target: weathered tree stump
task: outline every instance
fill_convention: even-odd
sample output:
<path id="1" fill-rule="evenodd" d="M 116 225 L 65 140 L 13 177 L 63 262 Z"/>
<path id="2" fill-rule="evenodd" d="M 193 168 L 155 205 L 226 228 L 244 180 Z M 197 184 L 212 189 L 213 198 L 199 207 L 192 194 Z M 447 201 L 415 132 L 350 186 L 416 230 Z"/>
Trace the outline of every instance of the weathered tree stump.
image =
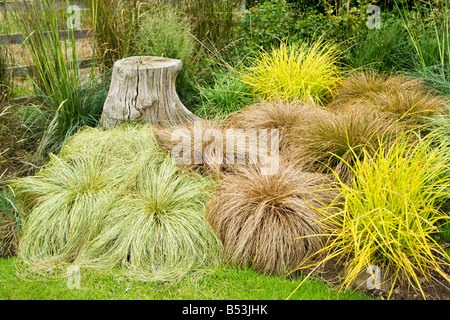
<path id="1" fill-rule="evenodd" d="M 145 56 L 135 56 L 116 61 L 113 68 L 112 78 L 108 96 L 104 104 L 101 120 L 101 124 L 106 127 L 112 127 L 119 121 L 142 120 L 162 126 L 184 123 L 189 123 L 199 119 L 184 106 L 176 93 L 175 80 L 182 67 L 182 61 L 180 60 L 159 57 Z"/>

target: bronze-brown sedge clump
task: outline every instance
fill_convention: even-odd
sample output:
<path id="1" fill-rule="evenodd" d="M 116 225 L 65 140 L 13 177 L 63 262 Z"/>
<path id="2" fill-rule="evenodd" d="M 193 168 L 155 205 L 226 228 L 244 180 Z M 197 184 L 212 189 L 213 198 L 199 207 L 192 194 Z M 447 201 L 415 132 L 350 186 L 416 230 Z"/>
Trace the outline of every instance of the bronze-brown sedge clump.
<path id="1" fill-rule="evenodd" d="M 337 89 L 334 101 L 329 104 L 329 107 L 338 111 L 344 110 L 352 108 L 356 105 L 365 110 L 375 110 L 413 129 L 424 124 L 424 117 L 427 117 L 442 113 L 445 109 L 445 105 L 449 103 L 449 100 L 443 96 L 439 96 L 426 89 L 423 83 L 417 79 L 409 79 L 404 76 L 394 75 L 385 75 L 372 71 L 357 72 L 344 79 Z"/>
<path id="2" fill-rule="evenodd" d="M 204 121 L 188 124 L 183 124 L 164 127 L 152 126 L 153 131 L 161 148 L 168 153 L 179 160 L 182 167 L 203 173 L 210 173 L 218 177 L 225 171 L 236 165 L 247 165 L 268 164 L 271 151 L 271 145 L 258 144 L 256 148 L 251 144 L 247 134 L 252 133 L 239 128 L 227 128 L 221 124 L 203 120 Z"/>
<path id="3" fill-rule="evenodd" d="M 278 129 L 280 136 L 280 149 L 285 148 L 285 137 L 290 134 L 293 128 L 308 122 L 315 121 L 318 115 L 324 112 L 320 109 L 311 101 L 310 103 L 300 102 L 272 101 L 266 100 L 244 108 L 231 115 L 224 121 L 224 125 L 228 127 L 247 129 Z"/>
<path id="4" fill-rule="evenodd" d="M 257 166 L 249 167 L 239 166 L 231 173 L 226 174 L 220 184 L 216 195 L 206 204 L 206 218 L 209 224 L 215 231 L 223 245 L 225 254 L 231 264 L 240 265 L 247 265 L 259 272 L 276 275 L 292 271 L 300 266 L 305 258 L 316 252 L 323 247 L 326 242 L 325 236 L 320 236 L 328 232 L 325 224 L 318 222 L 325 218 L 324 212 L 333 210 L 331 204 L 338 194 L 336 189 L 331 188 L 329 177 L 323 174 L 303 172 L 299 167 L 288 163 L 280 164 L 278 172 L 272 175 L 263 175 Z M 323 208 L 320 212 L 315 208 Z"/>
<path id="5" fill-rule="evenodd" d="M 394 121 L 374 110 L 367 110 L 356 105 L 354 107 L 341 110 L 318 113 L 315 120 L 296 127 L 286 138 L 286 147 L 280 155 L 303 164 L 311 172 L 330 173 L 332 169 L 342 181 L 350 183 L 353 178 L 352 166 L 355 159 L 363 157 L 365 152 L 371 154 L 378 150 L 382 145 L 386 147 L 395 139 L 397 133 L 400 129 Z"/>

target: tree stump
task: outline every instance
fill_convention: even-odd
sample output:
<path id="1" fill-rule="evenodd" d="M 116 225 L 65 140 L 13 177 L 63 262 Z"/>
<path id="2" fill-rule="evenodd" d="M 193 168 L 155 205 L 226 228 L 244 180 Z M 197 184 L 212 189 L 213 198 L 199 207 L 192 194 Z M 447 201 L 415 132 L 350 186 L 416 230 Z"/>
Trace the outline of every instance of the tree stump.
<path id="1" fill-rule="evenodd" d="M 101 124 L 106 127 L 112 127 L 119 121 L 142 120 L 162 126 L 184 123 L 192 123 L 199 118 L 190 112 L 181 102 L 176 92 L 175 83 L 176 78 L 182 67 L 182 61 L 180 60 L 159 57 L 145 56 L 135 56 L 116 61 L 113 67 L 112 79 L 108 95 L 103 107 L 103 112 L 101 118 Z"/>

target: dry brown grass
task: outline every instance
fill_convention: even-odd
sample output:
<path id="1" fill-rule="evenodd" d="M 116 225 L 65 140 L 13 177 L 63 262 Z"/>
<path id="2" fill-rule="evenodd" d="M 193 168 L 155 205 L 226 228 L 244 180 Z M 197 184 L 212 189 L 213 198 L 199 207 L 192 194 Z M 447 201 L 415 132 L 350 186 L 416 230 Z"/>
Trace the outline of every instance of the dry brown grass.
<path id="1" fill-rule="evenodd" d="M 328 175 L 304 172 L 297 166 L 286 163 L 282 163 L 276 175 L 263 175 L 257 166 L 249 167 L 242 166 L 234 168 L 234 172 L 226 174 L 220 184 L 217 194 L 207 203 L 206 214 L 207 221 L 215 231 L 222 243 L 229 262 L 238 265 L 247 265 L 259 272 L 270 274 L 283 274 L 299 267 L 305 258 L 323 247 L 325 240 L 325 236 L 317 236 L 326 232 L 324 224 L 317 222 L 324 218 L 323 213 L 314 208 L 327 208 L 336 197 L 338 193 L 336 189 L 330 189 L 330 181 Z"/>
<path id="2" fill-rule="evenodd" d="M 246 165 L 266 164 L 270 155 L 270 146 L 261 146 L 256 149 L 251 147 L 248 139 L 244 130 L 235 130 L 232 128 L 227 128 L 220 124 L 205 120 L 198 124 L 176 125 L 168 127 L 151 126 L 162 149 L 169 153 L 184 156 L 180 151 L 183 150 L 186 157 L 181 166 L 190 169 L 200 172 L 208 172 L 220 177 L 224 171 L 229 170 L 237 164 Z M 226 147 L 231 144 L 233 147 Z"/>
<path id="3" fill-rule="evenodd" d="M 312 102 L 309 103 L 297 102 L 271 101 L 267 100 L 244 108 L 229 116 L 224 122 L 225 127 L 240 128 L 245 130 L 250 129 L 278 129 L 280 134 L 280 148 L 284 149 L 284 137 L 290 133 L 292 129 L 308 122 L 314 121 L 322 111 Z"/>
<path id="4" fill-rule="evenodd" d="M 332 168 L 343 182 L 351 182 L 353 178 L 352 166 L 355 158 L 361 159 L 365 152 L 373 153 L 383 145 L 387 147 L 395 138 L 400 128 L 394 120 L 374 110 L 367 110 L 356 106 L 352 108 L 348 108 L 336 111 L 323 112 L 317 116 L 316 120 L 294 128 L 291 134 L 286 137 L 287 148 L 281 152 L 281 156 L 300 162 L 311 171 L 323 173 L 328 173 Z M 382 144 L 383 140 L 388 143 Z"/>
<path id="5" fill-rule="evenodd" d="M 0 258 L 12 257 L 16 255 L 18 246 L 18 240 L 16 236 L 17 230 L 17 223 L 14 218 L 7 215 L 4 212 L 0 211 Z"/>
<path id="6" fill-rule="evenodd" d="M 375 110 L 403 123 L 412 127 L 420 126 L 423 122 L 423 117 L 428 117 L 445 111 L 445 105 L 449 103 L 449 99 L 435 94 L 427 90 L 422 82 L 418 79 L 409 79 L 403 76 L 395 75 L 384 75 L 380 74 L 375 71 L 370 72 L 360 72 L 354 73 L 345 79 L 337 90 L 335 100 L 329 104 L 329 107 L 338 111 L 357 107 L 370 110 Z"/>

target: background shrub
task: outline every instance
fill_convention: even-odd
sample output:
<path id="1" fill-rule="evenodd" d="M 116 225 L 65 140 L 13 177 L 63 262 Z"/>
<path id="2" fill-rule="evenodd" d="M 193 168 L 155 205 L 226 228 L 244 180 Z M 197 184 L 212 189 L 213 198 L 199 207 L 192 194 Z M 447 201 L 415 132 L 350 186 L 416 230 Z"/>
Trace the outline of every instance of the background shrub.
<path id="1" fill-rule="evenodd" d="M 175 7 L 165 4 L 160 4 L 158 7 L 154 6 L 147 9 L 141 15 L 130 45 L 130 54 L 137 55 L 143 55 L 164 57 L 181 60 L 183 63 L 183 67 L 176 79 L 177 92 L 183 101 L 189 100 L 189 96 L 195 94 L 194 82 L 196 69 L 194 54 L 196 48 L 195 41 L 192 35 L 192 27 L 188 16 L 184 16 L 183 12 L 177 11 Z"/>

